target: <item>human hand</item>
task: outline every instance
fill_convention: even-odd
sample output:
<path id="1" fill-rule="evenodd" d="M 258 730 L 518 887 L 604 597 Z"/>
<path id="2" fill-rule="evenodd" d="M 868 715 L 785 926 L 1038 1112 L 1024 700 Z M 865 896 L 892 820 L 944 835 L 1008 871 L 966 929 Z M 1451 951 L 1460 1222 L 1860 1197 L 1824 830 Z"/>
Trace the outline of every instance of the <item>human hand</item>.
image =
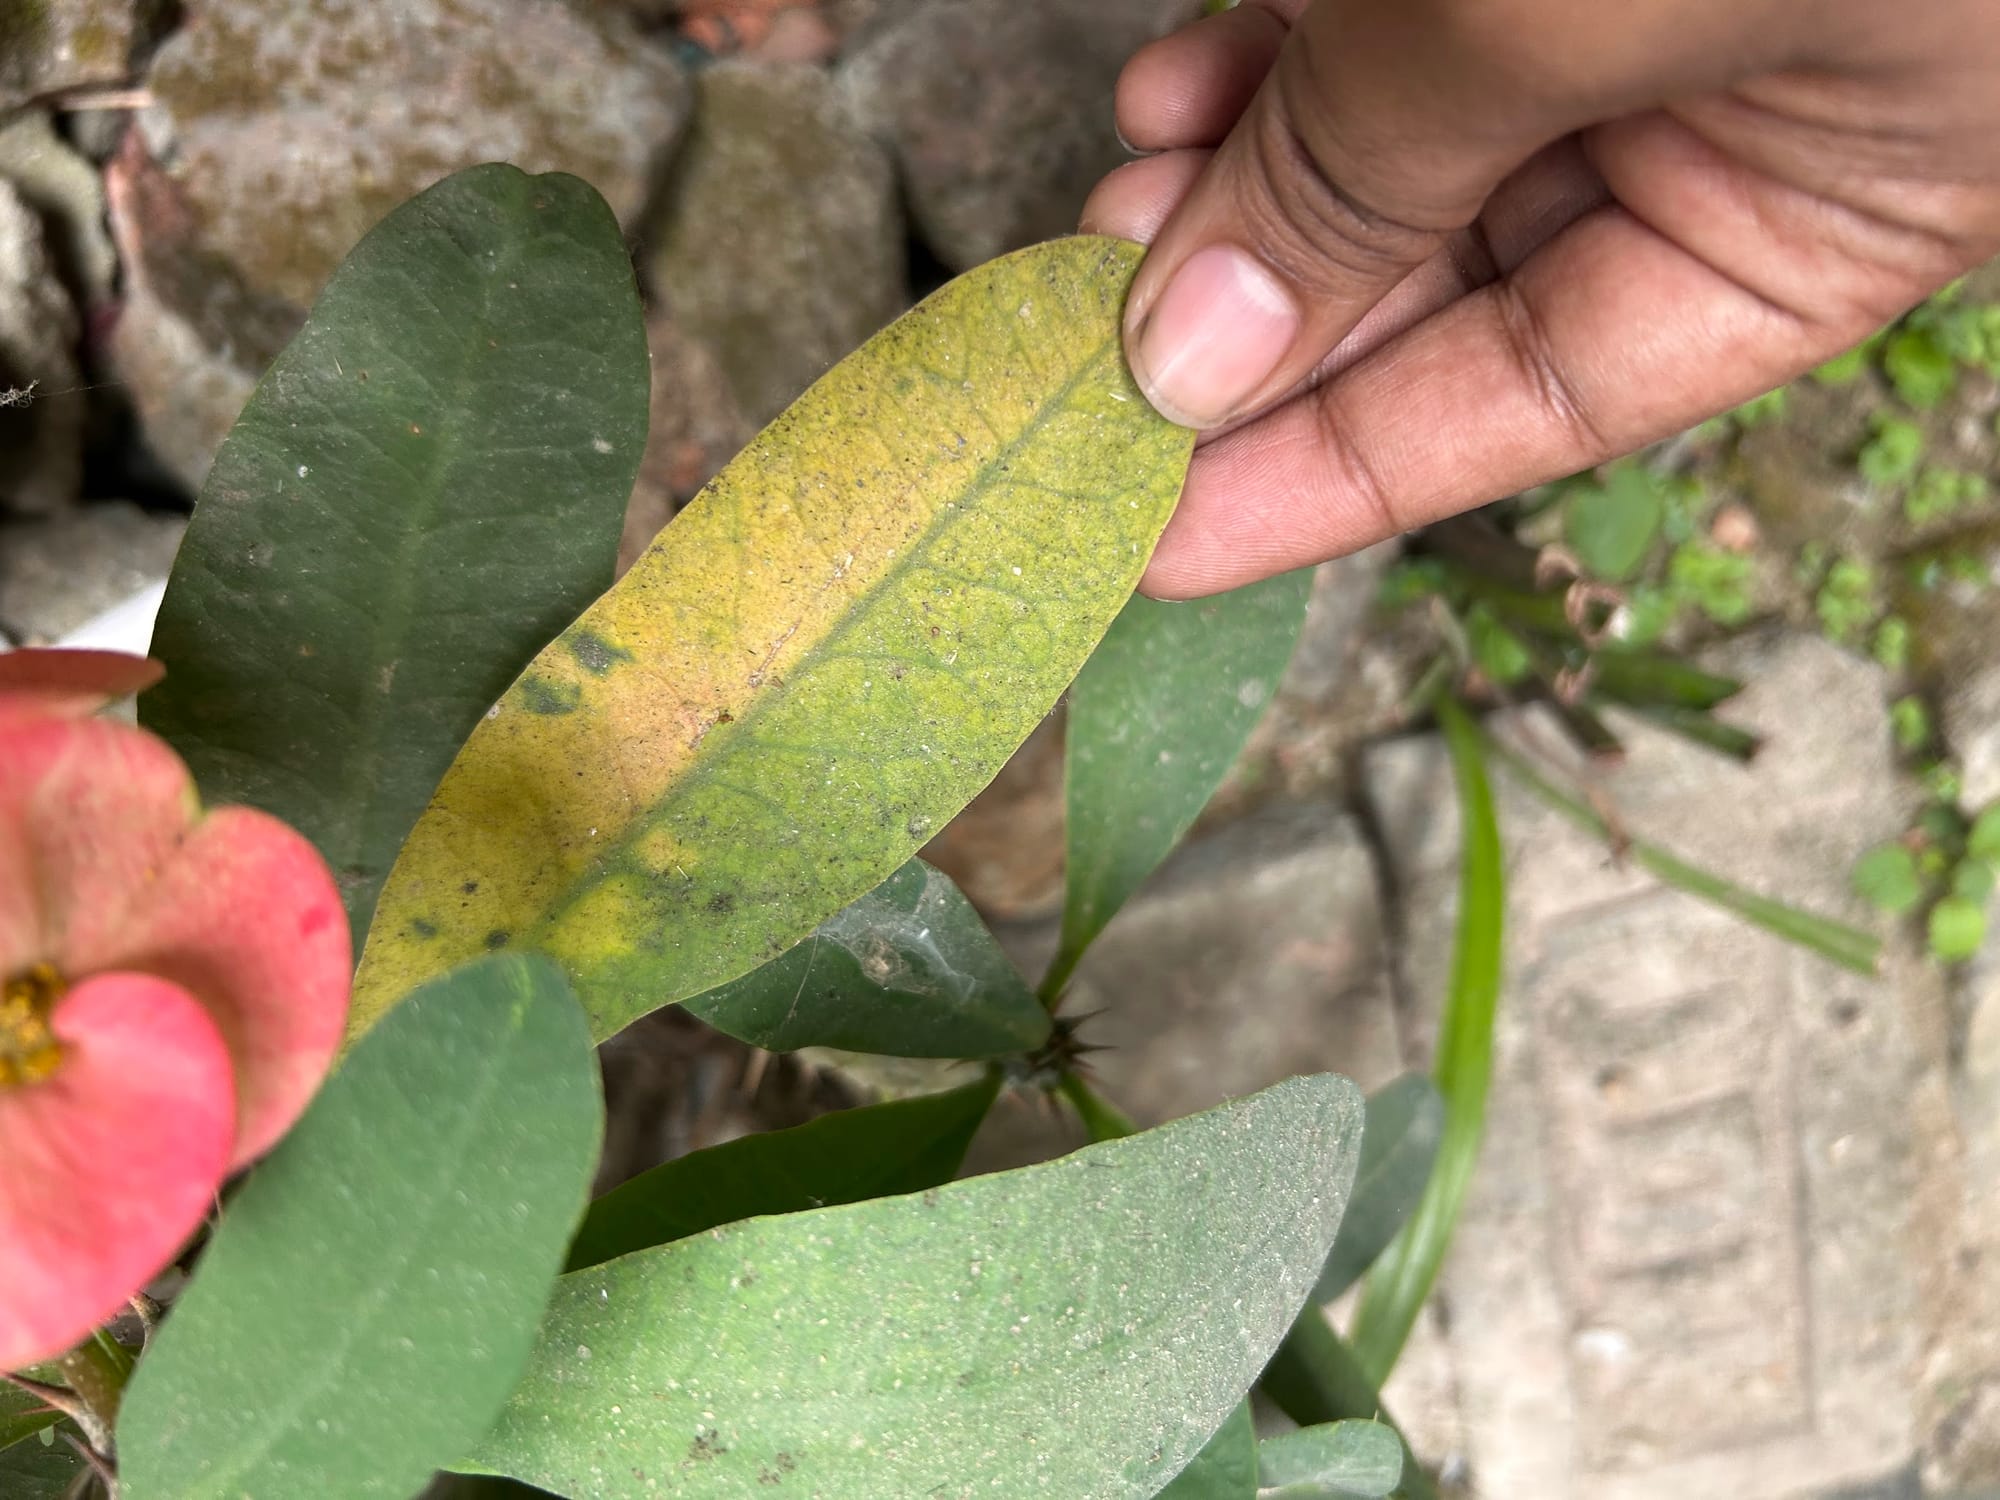
<path id="1" fill-rule="evenodd" d="M 1129 62 L 1116 91 L 1120 133 L 1147 156 L 1108 175 L 1086 204 L 1083 227 L 1151 243 L 1127 306 L 1127 351 L 1143 389 L 1166 414 L 1205 430 L 1182 500 L 1143 582 L 1148 594 L 1192 598 L 1320 560 L 1630 451 L 1734 406 L 1846 349 L 1947 281 L 2000 251 L 2000 6 L 1969 0 L 1891 7 L 1867 0 L 1251 0 L 1151 45 Z"/>

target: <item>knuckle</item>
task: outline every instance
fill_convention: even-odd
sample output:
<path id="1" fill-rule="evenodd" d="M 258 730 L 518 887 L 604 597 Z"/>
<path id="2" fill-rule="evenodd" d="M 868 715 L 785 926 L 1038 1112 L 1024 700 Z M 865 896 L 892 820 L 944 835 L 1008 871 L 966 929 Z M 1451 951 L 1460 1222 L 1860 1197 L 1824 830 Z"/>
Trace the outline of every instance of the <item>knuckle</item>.
<path id="1" fill-rule="evenodd" d="M 1589 401 L 1582 395 L 1565 363 L 1555 353 L 1554 346 L 1532 300 L 1518 292 L 1510 282 L 1495 284 L 1499 326 L 1510 356 L 1527 388 L 1536 393 L 1538 405 L 1558 422 L 1572 452 L 1609 455 L 1618 450 L 1594 418 Z"/>

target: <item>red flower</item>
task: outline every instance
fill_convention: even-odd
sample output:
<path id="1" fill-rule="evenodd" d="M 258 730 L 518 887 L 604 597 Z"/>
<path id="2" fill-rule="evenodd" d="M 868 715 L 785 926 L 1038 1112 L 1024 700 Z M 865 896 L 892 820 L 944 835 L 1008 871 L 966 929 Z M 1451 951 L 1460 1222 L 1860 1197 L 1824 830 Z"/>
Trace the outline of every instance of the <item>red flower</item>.
<path id="1" fill-rule="evenodd" d="M 241 807 L 202 811 L 188 769 L 162 740 L 128 725 L 83 715 L 158 678 L 155 664 L 102 652 L 24 651 L 0 655 L 0 1370 L 19 1368 L 73 1346 L 168 1263 L 205 1215 L 226 1175 L 267 1151 L 301 1113 L 329 1067 L 343 1035 L 352 969 L 347 923 L 330 873 L 308 842 L 276 819 Z"/>

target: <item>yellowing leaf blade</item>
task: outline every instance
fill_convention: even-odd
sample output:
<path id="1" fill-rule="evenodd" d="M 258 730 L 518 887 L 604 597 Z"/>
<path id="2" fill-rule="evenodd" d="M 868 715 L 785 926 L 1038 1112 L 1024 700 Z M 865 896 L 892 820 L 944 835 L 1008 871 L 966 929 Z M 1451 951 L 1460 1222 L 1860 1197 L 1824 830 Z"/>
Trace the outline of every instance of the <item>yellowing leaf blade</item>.
<path id="1" fill-rule="evenodd" d="M 487 948 L 526 946 L 551 954 L 570 975 L 599 1035 L 749 971 L 886 878 L 995 773 L 1067 685 L 1129 595 L 1180 490 L 1192 436 L 1157 417 L 1132 384 L 1119 348 L 1119 314 L 1139 249 L 1113 240 L 1080 238 L 1032 248 L 958 279 L 842 362 L 765 431 L 683 513 L 625 578 L 536 659 L 470 738 L 391 874 L 356 986 L 356 1026 L 365 1026 L 417 982 Z"/>

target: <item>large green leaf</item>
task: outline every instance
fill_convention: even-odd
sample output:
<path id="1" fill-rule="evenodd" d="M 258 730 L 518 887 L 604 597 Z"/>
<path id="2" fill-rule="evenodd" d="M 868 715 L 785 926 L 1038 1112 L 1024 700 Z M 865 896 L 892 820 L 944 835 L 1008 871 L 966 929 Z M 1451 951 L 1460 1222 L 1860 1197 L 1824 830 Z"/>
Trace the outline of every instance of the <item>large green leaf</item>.
<path id="1" fill-rule="evenodd" d="M 624 1183 L 592 1203 L 570 1249 L 568 1269 L 575 1270 L 754 1216 L 788 1213 L 919 1191 L 951 1180 L 998 1091 L 1000 1076 L 995 1070 L 984 1079 L 947 1092 L 835 1112 L 795 1128 L 748 1136 L 671 1160 Z"/>
<path id="2" fill-rule="evenodd" d="M 1394 1430 L 1371 1420 L 1346 1420 L 1303 1428 L 1264 1440 L 1257 1449 L 1260 1483 L 1272 1489 L 1274 1500 L 1383 1500 L 1397 1489 L 1403 1469 L 1403 1448 Z"/>
<path id="3" fill-rule="evenodd" d="M 744 974 L 808 936 L 819 923 L 885 880 L 993 775 L 1059 696 L 1130 594 L 1181 487 L 1193 435 L 1155 415 L 1131 381 L 1121 354 L 1119 314 L 1139 248 L 1086 237 L 1040 245 L 984 266 L 939 291 L 828 373 L 753 442 L 666 530 L 623 580 L 537 658 L 470 738 L 391 872 L 357 982 L 355 1026 L 368 1026 L 415 981 L 491 947 L 527 947 L 555 956 L 571 976 L 601 1038 L 653 1007 L 684 1000 Z"/>
<path id="4" fill-rule="evenodd" d="M 1433 1166 L 1442 1133 L 1444 1114 L 1441 1097 L 1431 1079 L 1411 1073 L 1369 1096 L 1366 1105 L 1364 1134 L 1356 1183 L 1337 1238 L 1313 1295 L 1315 1303 L 1331 1302 L 1345 1293 L 1387 1249 L 1421 1200 Z"/>
<path id="5" fill-rule="evenodd" d="M 4 1449 L 56 1425 L 61 1419 L 61 1413 L 49 1407 L 37 1397 L 15 1386 L 0 1380 L 0 1449 Z"/>
<path id="6" fill-rule="evenodd" d="M 0 1495 L 7 1500 L 66 1500 L 88 1465 L 75 1449 L 59 1438 L 45 1445 L 39 1437 L 0 1449 Z"/>
<path id="7" fill-rule="evenodd" d="M 1128 603 L 1072 687 L 1066 741 L 1067 867 L 1062 939 L 1043 991 L 1058 993 L 1091 941 L 1186 832 L 1230 769 L 1276 688 L 1303 624 L 1313 573 L 1302 570 L 1199 602 L 1166 604 L 1137 596 Z"/>
<path id="8" fill-rule="evenodd" d="M 1159 1493 L 1158 1500 L 1255 1500 L 1258 1487 L 1258 1463 L 1257 1440 L 1249 1402 L 1240 1402 L 1189 1465 Z"/>
<path id="9" fill-rule="evenodd" d="M 1445 997 L 1433 1074 L 1446 1111 L 1433 1169 L 1414 1214 L 1367 1277 L 1352 1329 L 1353 1352 L 1373 1385 L 1385 1385 L 1444 1261 L 1482 1141 L 1504 957 L 1505 866 L 1482 734 L 1463 708 L 1449 697 L 1438 700 L 1438 713 L 1453 767 L 1462 827 L 1457 920 L 1449 992 Z"/>
<path id="10" fill-rule="evenodd" d="M 125 1500 L 236 1500 L 242 1496 L 402 1499 L 485 1432 L 520 1375 L 586 1195 L 602 1125 L 595 1061 L 581 1014 L 558 974 L 542 960 L 502 955 L 428 985 L 352 1054 L 296 1128 L 231 1201 L 196 1274 L 129 1386 L 118 1428 Z"/>
<path id="11" fill-rule="evenodd" d="M 141 720 L 176 745 L 209 798 L 273 811 L 312 838 L 337 872 L 358 946 L 392 859 L 462 741 L 527 660 L 610 583 L 623 513 L 646 436 L 649 364 L 636 290 L 619 228 L 607 206 L 579 179 L 488 165 L 455 174 L 396 210 L 362 241 L 326 287 L 305 327 L 273 364 L 219 452 L 171 576 L 152 648 L 170 674 L 141 700 Z"/>
<path id="12" fill-rule="evenodd" d="M 1357 1161 L 1361 1100 L 1344 1079 L 1299 1078 L 1201 1115 L 1028 1169 L 962 1181 L 920 1195 L 745 1222 L 569 1275 L 560 1284 L 528 1375 L 476 1456 L 476 1466 L 593 1500 L 680 1494 L 719 1500 L 799 1491 L 834 1500 L 1033 1495 L 1144 1500 L 1186 1465 L 1238 1402 L 1290 1323 L 1331 1243 Z"/>
<path id="13" fill-rule="evenodd" d="M 820 924 L 809 938 L 754 971 L 684 1003 L 691 1014 L 731 1036 L 777 1052 L 819 1046 L 906 1057 L 989 1058 L 1031 1051 L 1045 1040 L 1053 1022 L 951 878 L 913 858 L 881 885 Z"/>

